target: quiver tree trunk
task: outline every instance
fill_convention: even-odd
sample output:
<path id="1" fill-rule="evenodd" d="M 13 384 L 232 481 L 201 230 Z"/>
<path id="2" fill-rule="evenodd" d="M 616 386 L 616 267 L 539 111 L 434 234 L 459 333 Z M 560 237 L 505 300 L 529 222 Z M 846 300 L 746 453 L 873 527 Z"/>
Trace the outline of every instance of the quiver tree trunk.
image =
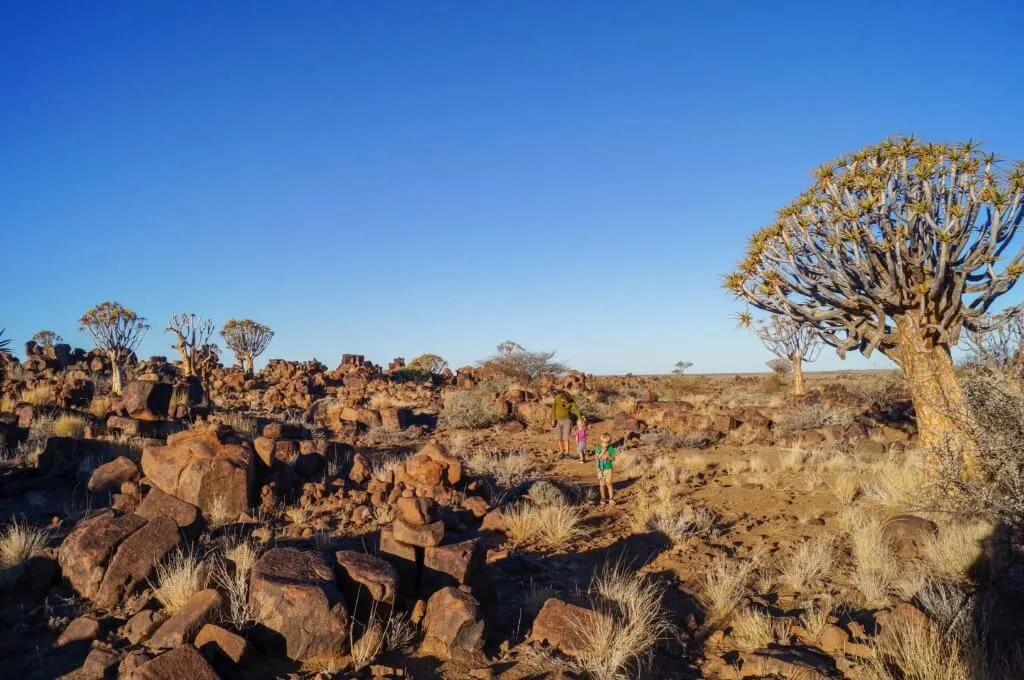
<path id="1" fill-rule="evenodd" d="M 195 375 L 192 359 L 189 349 L 183 339 L 179 337 L 177 348 L 181 358 L 182 366 L 182 371 L 185 376 L 191 376 Z"/>
<path id="2" fill-rule="evenodd" d="M 975 470 L 975 447 L 969 435 L 969 413 L 966 397 L 959 383 L 948 346 L 930 344 L 923 336 L 918 319 L 908 314 L 897 322 L 898 347 L 889 355 L 900 367 L 906 381 L 915 411 L 920 442 L 926 447 L 949 447 L 961 457 L 964 472 Z"/>
<path id="3" fill-rule="evenodd" d="M 797 353 L 791 357 L 791 361 L 793 378 L 793 394 L 799 396 L 805 394 L 805 382 L 802 368 L 803 358 L 801 354 Z"/>
<path id="4" fill-rule="evenodd" d="M 123 387 L 124 379 L 121 357 L 119 352 L 109 352 L 108 355 L 111 363 L 112 379 L 111 388 L 114 395 L 121 395 Z"/>

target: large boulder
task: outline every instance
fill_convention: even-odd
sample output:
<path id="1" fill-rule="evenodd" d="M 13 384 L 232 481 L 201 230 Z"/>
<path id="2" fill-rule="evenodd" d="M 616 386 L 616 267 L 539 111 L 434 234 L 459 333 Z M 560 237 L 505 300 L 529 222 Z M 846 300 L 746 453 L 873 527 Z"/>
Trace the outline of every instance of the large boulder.
<path id="1" fill-rule="evenodd" d="M 587 651 L 587 642 L 584 635 L 589 632 L 596 632 L 596 628 L 601 625 L 601 614 L 590 609 L 567 603 L 555 598 L 548 598 L 535 618 L 530 635 L 530 640 L 547 643 L 565 654 L 576 657 Z"/>
<path id="2" fill-rule="evenodd" d="M 200 515 L 198 507 L 165 493 L 158 488 L 152 487 L 135 510 L 135 514 L 150 520 L 159 516 L 168 516 L 188 535 L 195 535 L 200 527 Z"/>
<path id="3" fill-rule="evenodd" d="M 128 680 L 221 680 L 217 674 L 196 648 L 191 645 L 185 644 L 166 652 L 147 662 L 136 669 L 128 676 Z"/>
<path id="4" fill-rule="evenodd" d="M 479 603 L 468 593 L 460 589 L 449 587 L 438 591 L 428 599 L 423 625 L 424 637 L 422 652 L 444 659 L 471 657 L 481 652 L 483 644 L 484 623 L 480 616 Z"/>
<path id="5" fill-rule="evenodd" d="M 139 471 L 135 463 L 124 456 L 120 456 L 111 461 L 103 464 L 94 470 L 88 482 L 87 487 L 89 491 L 96 493 L 118 492 L 123 482 L 134 481 L 138 479 Z"/>
<path id="6" fill-rule="evenodd" d="M 375 612 L 385 616 L 396 603 L 398 589 L 398 573 L 394 566 L 380 557 L 363 552 L 344 550 L 335 553 L 337 577 L 347 601 L 357 614 L 370 614 Z"/>
<path id="7" fill-rule="evenodd" d="M 133 514 L 119 515 L 107 510 L 85 518 L 75 526 L 61 544 L 58 553 L 58 560 L 63 574 L 78 593 L 88 599 L 93 599 L 99 590 L 107 566 L 117 547 L 135 531 L 147 523 L 145 519 Z"/>
<path id="8" fill-rule="evenodd" d="M 263 626 L 279 635 L 285 645 L 283 651 L 288 658 L 298 661 L 335 658 L 344 655 L 348 630 L 348 614 L 336 584 L 333 570 L 318 554 L 291 548 L 274 548 L 265 553 L 254 566 L 250 586 L 250 605 L 260 617 Z"/>
<path id="9" fill-rule="evenodd" d="M 176 523 L 169 517 L 161 516 L 150 520 L 120 543 L 105 570 L 102 581 L 93 600 L 100 607 L 112 607 L 139 588 L 153 572 L 157 564 L 173 549 L 179 544 L 181 537 Z"/>
<path id="10" fill-rule="evenodd" d="M 224 599 L 216 589 L 204 589 L 193 596 L 155 631 L 147 644 L 154 649 L 177 647 L 187 642 L 191 642 L 204 624 L 217 618 L 224 606 Z"/>
<path id="11" fill-rule="evenodd" d="M 173 385 L 165 383 L 135 380 L 124 386 L 122 392 L 122 403 L 125 409 L 131 417 L 140 420 L 161 420 L 167 418 L 173 391 Z"/>
<path id="12" fill-rule="evenodd" d="M 250 508 L 254 482 L 254 454 L 249 442 L 240 439 L 229 430 L 212 427 L 203 427 L 168 436 L 167 446 L 146 447 L 141 462 L 143 472 L 156 488 L 198 507 L 208 516 L 214 511 L 236 517 Z"/>

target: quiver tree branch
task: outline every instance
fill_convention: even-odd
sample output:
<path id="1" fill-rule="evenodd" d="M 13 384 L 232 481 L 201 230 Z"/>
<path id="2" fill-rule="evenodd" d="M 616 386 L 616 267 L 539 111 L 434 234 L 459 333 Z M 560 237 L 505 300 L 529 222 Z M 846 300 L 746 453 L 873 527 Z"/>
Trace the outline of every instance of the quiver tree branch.
<path id="1" fill-rule="evenodd" d="M 106 352 L 112 364 L 112 389 L 115 394 L 120 394 L 123 386 L 123 363 L 129 354 L 135 351 L 149 328 L 144 319 L 132 310 L 115 301 L 106 301 L 87 311 L 80 319 L 80 329 L 92 338 L 98 348 Z"/>
<path id="2" fill-rule="evenodd" d="M 275 333 L 268 327 L 248 319 L 239 320 L 231 319 L 224 326 L 221 333 L 227 345 L 235 355 L 247 375 L 252 375 L 254 368 L 254 360 L 265 351 Z"/>
<path id="3" fill-rule="evenodd" d="M 815 184 L 779 212 L 776 221 L 752 235 L 746 257 L 724 281 L 725 288 L 759 309 L 813 326 L 840 355 L 854 349 L 867 356 L 878 349 L 901 367 L 910 387 L 924 443 L 942 442 L 948 432 L 958 429 L 953 414 L 965 412 L 966 404 L 952 369 L 949 348 L 957 343 L 964 328 L 971 330 L 986 315 L 995 300 L 1010 289 L 1024 272 L 1024 250 L 1015 238 L 1024 216 L 1024 165 L 1019 163 L 1005 174 L 996 173 L 996 157 L 980 153 L 977 143 L 921 144 L 910 138 L 895 138 L 863 149 L 814 170 Z"/>

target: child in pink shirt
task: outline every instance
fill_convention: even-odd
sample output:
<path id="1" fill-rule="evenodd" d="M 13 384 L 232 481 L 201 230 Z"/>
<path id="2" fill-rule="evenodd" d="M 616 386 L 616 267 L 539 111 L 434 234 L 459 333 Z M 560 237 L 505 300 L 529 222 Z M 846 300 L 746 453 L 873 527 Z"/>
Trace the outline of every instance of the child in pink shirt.
<path id="1" fill-rule="evenodd" d="M 581 463 L 585 463 L 585 459 L 588 430 L 585 418 L 580 417 L 577 422 L 575 429 L 576 442 L 577 446 L 577 452 Z"/>

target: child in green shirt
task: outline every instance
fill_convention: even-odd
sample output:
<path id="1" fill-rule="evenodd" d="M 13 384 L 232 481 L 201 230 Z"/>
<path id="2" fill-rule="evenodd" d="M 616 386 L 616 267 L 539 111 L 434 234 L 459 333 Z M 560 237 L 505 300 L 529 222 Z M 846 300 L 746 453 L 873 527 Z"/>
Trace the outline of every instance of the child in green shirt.
<path id="1" fill-rule="evenodd" d="M 611 437 L 606 433 L 600 437 L 600 442 L 595 449 L 595 461 L 601 502 L 608 505 L 614 505 L 612 479 L 613 461 L 617 454 L 616 448 L 611 445 Z"/>

